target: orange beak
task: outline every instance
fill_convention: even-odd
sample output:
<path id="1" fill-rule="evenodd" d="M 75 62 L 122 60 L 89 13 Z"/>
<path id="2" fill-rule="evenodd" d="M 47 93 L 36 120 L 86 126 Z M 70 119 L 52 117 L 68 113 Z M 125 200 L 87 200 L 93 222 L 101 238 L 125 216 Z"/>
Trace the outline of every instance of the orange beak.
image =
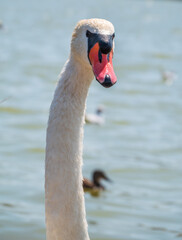
<path id="1" fill-rule="evenodd" d="M 105 87 L 110 87 L 115 84 L 117 80 L 116 76 L 114 72 L 112 61 L 113 55 L 113 49 L 107 54 L 102 54 L 100 50 L 99 44 L 98 42 L 90 49 L 89 56 L 88 56 L 95 76 L 98 82 L 104 86 Z"/>

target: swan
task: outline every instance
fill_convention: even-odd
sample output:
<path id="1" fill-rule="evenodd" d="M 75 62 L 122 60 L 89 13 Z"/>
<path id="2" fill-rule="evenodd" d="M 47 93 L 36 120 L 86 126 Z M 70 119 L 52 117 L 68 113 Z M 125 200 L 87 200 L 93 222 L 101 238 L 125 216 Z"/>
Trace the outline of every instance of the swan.
<path id="1" fill-rule="evenodd" d="M 46 228 L 46 234 L 47 240 L 89 240 L 84 201 L 84 194 L 82 184 L 82 154 L 83 130 L 85 111 L 85 103 L 89 87 L 94 76 L 101 85 L 107 88 L 116 83 L 116 77 L 113 68 L 112 61 L 114 45 L 114 27 L 109 21 L 102 19 L 88 19 L 79 21 L 74 30 L 72 35 L 70 56 L 63 68 L 58 82 L 50 108 L 46 140 L 45 175 L 45 206 Z"/>
<path id="2" fill-rule="evenodd" d="M 105 190 L 105 187 L 101 184 L 100 180 L 105 180 L 109 182 L 111 182 L 111 181 L 102 170 L 95 170 L 92 174 L 92 181 L 88 180 L 90 179 L 84 178 L 83 179 L 83 186 L 84 192 L 88 192 L 93 196 L 97 196 L 101 193 L 99 192 Z"/>

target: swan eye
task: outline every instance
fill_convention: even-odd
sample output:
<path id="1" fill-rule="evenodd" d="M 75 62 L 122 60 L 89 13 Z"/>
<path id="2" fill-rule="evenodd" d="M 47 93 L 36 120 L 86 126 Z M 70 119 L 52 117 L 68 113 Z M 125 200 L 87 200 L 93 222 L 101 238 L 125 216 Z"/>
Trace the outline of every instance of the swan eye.
<path id="1" fill-rule="evenodd" d="M 87 30 L 86 33 L 86 37 L 89 37 L 93 34 L 91 32 Z"/>
<path id="2" fill-rule="evenodd" d="M 114 39 L 115 35 L 115 33 L 113 33 L 112 37 L 112 41 Z"/>

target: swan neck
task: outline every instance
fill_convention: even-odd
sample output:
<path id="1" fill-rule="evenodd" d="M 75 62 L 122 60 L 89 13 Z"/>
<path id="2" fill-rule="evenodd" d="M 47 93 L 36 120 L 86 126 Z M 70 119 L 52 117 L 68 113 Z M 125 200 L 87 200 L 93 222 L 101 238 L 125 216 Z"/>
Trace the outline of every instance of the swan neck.
<path id="1" fill-rule="evenodd" d="M 85 68 L 75 62 L 74 58 L 70 58 L 66 64 L 61 74 L 54 96 L 51 106 L 47 131 L 46 148 L 45 181 L 45 196 L 46 218 L 47 240 L 71 240 L 75 239 L 84 240 L 89 240 L 85 210 L 84 197 L 82 183 L 82 153 L 83 131 L 85 108 L 85 103 L 89 86 L 93 77 L 93 75 Z"/>

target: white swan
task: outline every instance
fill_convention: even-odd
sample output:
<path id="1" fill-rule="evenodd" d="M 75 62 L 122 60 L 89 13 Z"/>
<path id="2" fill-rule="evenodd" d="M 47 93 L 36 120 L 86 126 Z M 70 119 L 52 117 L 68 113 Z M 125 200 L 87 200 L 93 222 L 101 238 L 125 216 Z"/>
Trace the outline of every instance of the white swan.
<path id="1" fill-rule="evenodd" d="M 85 212 L 84 197 L 82 185 L 82 150 L 83 128 L 85 109 L 85 103 L 89 86 L 94 76 L 103 86 L 108 87 L 112 86 L 116 81 L 116 77 L 113 70 L 112 63 L 113 48 L 114 28 L 110 22 L 100 19 L 81 20 L 77 25 L 72 36 L 70 56 L 63 69 L 54 96 L 54 98 L 51 105 L 47 131 L 46 148 L 45 181 L 45 200 L 46 222 L 46 230 L 47 240 L 89 240 Z"/>

